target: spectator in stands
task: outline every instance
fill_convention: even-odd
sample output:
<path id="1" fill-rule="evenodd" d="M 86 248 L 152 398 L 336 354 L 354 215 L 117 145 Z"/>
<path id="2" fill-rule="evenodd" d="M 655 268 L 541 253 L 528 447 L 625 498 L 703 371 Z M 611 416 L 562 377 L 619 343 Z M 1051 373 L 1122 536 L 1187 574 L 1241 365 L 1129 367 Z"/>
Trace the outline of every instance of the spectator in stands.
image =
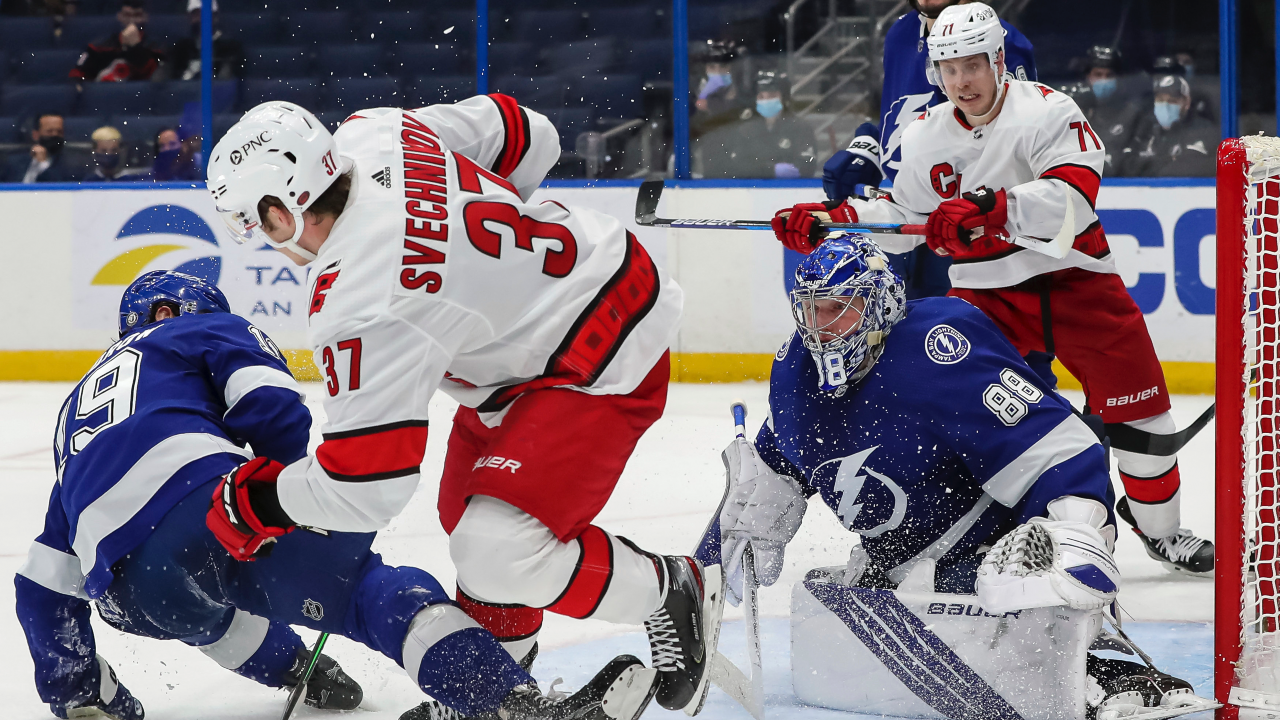
<path id="1" fill-rule="evenodd" d="M 705 75 L 697 86 L 693 117 L 690 124 L 691 134 L 696 138 L 711 132 L 717 128 L 736 123 L 751 106 L 751 88 L 746 84 L 747 79 L 735 76 L 734 61 L 739 58 L 739 53 L 730 42 L 708 40 L 703 57 L 705 64 Z"/>
<path id="2" fill-rule="evenodd" d="M 1218 121 L 1216 100 L 1200 89 L 1194 79 L 1195 71 L 1194 60 L 1189 52 L 1183 51 L 1172 55 L 1161 56 L 1154 59 L 1152 72 L 1153 76 L 1170 75 L 1178 75 L 1186 78 L 1191 88 L 1191 112 L 1211 121 Z"/>
<path id="3" fill-rule="evenodd" d="M 155 157 L 150 178 L 156 181 L 194 181 L 203 179 L 198 161 L 199 138 L 181 138 L 179 130 L 172 128 L 164 128 L 158 135 L 155 141 Z"/>
<path id="4" fill-rule="evenodd" d="M 741 121 L 709 136 L 703 150 L 703 176 L 711 178 L 794 178 L 814 176 L 814 133 L 812 128 L 788 109 L 789 84 L 785 74 L 769 70 L 757 74 L 755 109 L 746 111 Z"/>
<path id="5" fill-rule="evenodd" d="M 187 7 L 190 29 L 188 36 L 177 41 L 169 51 L 162 72 L 168 79 L 187 80 L 199 80 L 201 73 L 201 0 L 188 0 Z M 219 3 L 215 0 L 212 8 L 213 18 L 214 77 L 218 79 L 232 79 L 243 75 L 243 48 L 239 41 L 226 38 L 219 26 Z"/>
<path id="6" fill-rule="evenodd" d="M 1139 133 L 1133 145 L 1124 149 L 1124 156 L 1120 162 L 1122 172 L 1130 176 L 1153 177 L 1204 177 L 1214 175 L 1219 129 L 1215 123 L 1191 111 L 1192 99 L 1190 86 L 1185 78 L 1179 75 L 1165 75 L 1156 77 L 1154 84 L 1153 124 L 1149 132 Z"/>
<path id="7" fill-rule="evenodd" d="M 61 115 L 54 114 L 42 114 L 36 118 L 36 126 L 31 133 L 33 143 L 28 154 L 20 155 L 16 154 L 10 158 L 1 180 L 12 183 L 69 182 L 77 179 L 67 166 L 63 157 L 64 137 L 64 121 Z"/>
<path id="8" fill-rule="evenodd" d="M 92 156 L 94 168 L 90 174 L 84 178 L 84 182 L 113 182 L 126 179 L 136 179 L 136 177 L 126 176 L 122 171 L 124 170 L 121 151 L 122 139 L 121 133 L 115 128 L 111 126 L 103 126 L 95 130 L 91 137 L 94 144 Z"/>
<path id="9" fill-rule="evenodd" d="M 1095 45 L 1086 52 L 1085 79 L 1085 89 L 1075 94 L 1074 98 L 1106 148 L 1104 175 L 1115 175 L 1118 171 L 1115 164 L 1120 158 L 1123 149 L 1131 144 L 1135 133 L 1145 115 L 1141 101 L 1121 91 L 1121 59 L 1119 51 L 1104 45 Z"/>
<path id="10" fill-rule="evenodd" d="M 143 0 L 122 0 L 117 16 L 122 30 L 90 43 L 68 75 L 79 81 L 94 81 L 113 82 L 150 79 L 163 58 L 162 52 L 148 44 L 144 28 L 148 16 Z"/>

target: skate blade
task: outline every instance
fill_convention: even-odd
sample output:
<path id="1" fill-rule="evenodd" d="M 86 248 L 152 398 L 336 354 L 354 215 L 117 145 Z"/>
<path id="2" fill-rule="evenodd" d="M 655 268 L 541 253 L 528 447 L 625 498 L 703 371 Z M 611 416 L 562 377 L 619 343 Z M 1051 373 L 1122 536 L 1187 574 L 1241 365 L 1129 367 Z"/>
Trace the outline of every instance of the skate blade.
<path id="1" fill-rule="evenodd" d="M 719 564 L 704 567 L 704 586 L 708 591 L 704 603 L 704 637 L 706 641 L 704 656 L 704 671 L 692 701 L 683 708 L 684 713 L 692 718 L 701 712 L 709 693 L 712 661 L 717 650 L 726 591 L 726 579 Z M 710 577 L 714 573 L 714 579 Z"/>
<path id="2" fill-rule="evenodd" d="M 657 692 L 657 670 L 641 665 L 633 665 L 625 670 L 606 690 L 600 704 L 603 714 L 613 720 L 637 720 Z"/>
<path id="3" fill-rule="evenodd" d="M 1131 718 L 1135 720 L 1162 720 L 1212 710 L 1223 706 L 1216 701 L 1189 694 L 1178 695 L 1176 700 L 1172 700 L 1169 704 L 1157 707 L 1145 707 L 1123 706 L 1108 708 L 1098 711 L 1097 720 L 1126 720 Z"/>

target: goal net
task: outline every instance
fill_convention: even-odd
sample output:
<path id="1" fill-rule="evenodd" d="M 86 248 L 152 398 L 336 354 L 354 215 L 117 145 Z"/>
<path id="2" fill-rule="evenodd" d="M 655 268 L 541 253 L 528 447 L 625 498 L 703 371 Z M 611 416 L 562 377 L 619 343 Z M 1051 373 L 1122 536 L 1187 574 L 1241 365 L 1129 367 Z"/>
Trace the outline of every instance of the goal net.
<path id="1" fill-rule="evenodd" d="M 1219 148 L 1217 179 L 1217 292 L 1216 309 L 1217 419 L 1216 606 L 1215 696 L 1226 705 L 1219 713 L 1219 719 L 1280 718 L 1280 528 L 1277 478 L 1280 437 L 1277 383 L 1280 379 L 1280 139 L 1260 136 L 1225 140 Z"/>

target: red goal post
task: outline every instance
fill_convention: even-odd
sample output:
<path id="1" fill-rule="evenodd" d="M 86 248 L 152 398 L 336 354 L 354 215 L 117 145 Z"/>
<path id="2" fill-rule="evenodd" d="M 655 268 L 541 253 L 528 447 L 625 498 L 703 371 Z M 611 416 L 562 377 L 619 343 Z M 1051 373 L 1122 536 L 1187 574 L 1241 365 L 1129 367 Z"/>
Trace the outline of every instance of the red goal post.
<path id="1" fill-rule="evenodd" d="M 1280 718 L 1280 537 L 1277 473 L 1280 456 L 1280 391 L 1280 216 L 1280 139 L 1262 136 L 1226 139 L 1219 147 L 1217 176 L 1216 361 L 1216 526 L 1214 695 L 1225 706 L 1217 712 L 1220 720 Z"/>

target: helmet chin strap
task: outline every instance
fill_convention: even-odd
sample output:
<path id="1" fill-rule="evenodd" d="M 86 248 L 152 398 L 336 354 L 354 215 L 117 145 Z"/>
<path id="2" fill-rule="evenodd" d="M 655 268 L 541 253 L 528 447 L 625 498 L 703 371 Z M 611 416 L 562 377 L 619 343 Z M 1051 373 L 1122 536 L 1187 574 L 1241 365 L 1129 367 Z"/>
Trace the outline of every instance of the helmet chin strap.
<path id="1" fill-rule="evenodd" d="M 304 230 L 304 221 L 301 212 L 295 212 L 293 215 L 295 222 L 295 228 L 293 236 L 288 240 L 278 243 L 272 241 L 272 244 L 278 247 L 286 249 L 294 253 L 308 262 L 312 262 L 317 258 L 316 254 L 301 247 L 297 242 L 300 238 Z"/>

